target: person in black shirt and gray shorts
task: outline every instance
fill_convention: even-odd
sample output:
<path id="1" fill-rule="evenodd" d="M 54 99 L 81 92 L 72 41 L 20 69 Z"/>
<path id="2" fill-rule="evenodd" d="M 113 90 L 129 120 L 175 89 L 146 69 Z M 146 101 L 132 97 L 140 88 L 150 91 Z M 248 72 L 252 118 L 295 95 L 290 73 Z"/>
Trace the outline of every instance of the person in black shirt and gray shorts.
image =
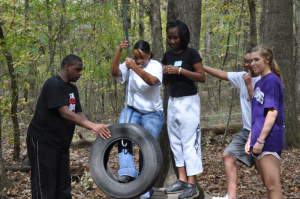
<path id="1" fill-rule="evenodd" d="M 179 20 L 169 21 L 167 25 L 167 40 L 171 49 L 165 53 L 162 61 L 163 65 L 163 74 L 164 72 L 163 82 L 164 86 L 169 84 L 169 89 L 170 95 L 168 103 L 167 120 L 168 132 L 171 148 L 174 155 L 176 167 L 178 167 L 179 179 L 171 186 L 164 191 L 168 194 L 173 193 L 181 193 L 178 199 L 193 198 L 199 195 L 195 182 L 195 176 L 203 171 L 202 165 L 201 148 L 200 113 L 200 99 L 194 82 L 205 82 L 206 78 L 202 63 L 202 59 L 196 49 L 187 47 L 190 40 L 190 34 L 187 25 Z"/>
<path id="2" fill-rule="evenodd" d="M 70 82 L 76 82 L 80 77 L 82 73 L 83 65 L 81 58 L 72 54 L 65 57 L 62 61 L 61 70 L 59 74 L 48 79 L 43 86 L 40 96 L 38 100 L 34 116 L 29 126 L 27 134 L 27 146 L 28 154 L 31 166 L 31 184 L 32 198 L 54 199 L 55 198 L 71 199 L 71 183 L 70 164 L 69 149 L 73 136 L 75 125 L 87 128 L 92 132 L 99 135 L 104 139 L 110 137 L 110 132 L 107 125 L 91 123 L 82 112 L 77 87 Z"/>

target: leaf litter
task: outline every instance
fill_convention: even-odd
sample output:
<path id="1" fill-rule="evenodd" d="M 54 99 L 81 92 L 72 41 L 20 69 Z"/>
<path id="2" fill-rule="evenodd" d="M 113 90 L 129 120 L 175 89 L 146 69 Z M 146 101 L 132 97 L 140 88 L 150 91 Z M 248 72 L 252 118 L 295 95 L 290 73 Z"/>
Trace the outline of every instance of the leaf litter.
<path id="1" fill-rule="evenodd" d="M 202 136 L 202 156 L 204 172 L 197 177 L 199 184 L 207 194 L 214 196 L 224 196 L 227 192 L 226 178 L 224 170 L 224 165 L 222 159 L 222 154 L 229 142 L 233 139 L 234 135 L 232 134 L 227 135 L 224 147 L 220 146 L 224 135 L 214 135 L 208 133 Z M 72 185 L 72 196 L 74 199 L 85 198 L 105 198 L 108 196 L 100 190 L 93 181 L 89 171 L 88 159 L 91 147 L 70 149 L 70 166 L 83 168 L 71 172 L 72 178 L 71 187 Z M 287 149 L 282 152 L 281 169 L 281 181 L 284 198 L 295 199 L 300 199 L 300 149 Z M 262 183 L 259 175 L 255 168 L 250 168 L 237 161 L 238 173 L 238 198 L 266 198 L 266 190 Z M 2 190 L 0 194 L 2 198 L 31 198 L 30 182 L 30 172 L 19 172 L 7 171 L 8 178 L 14 187 L 7 190 Z M 20 166 L 19 163 L 12 160 L 12 144 L 8 143 L 7 139 L 2 139 L 3 153 L 4 162 L 5 166 Z M 111 152 L 110 159 L 110 167 L 114 175 L 117 177 L 117 171 L 119 168 L 117 147 L 115 146 Z M 25 156 L 26 152 L 26 146 L 25 139 L 21 139 L 21 143 L 22 149 L 21 154 L 21 158 Z M 137 170 L 138 168 L 138 147 L 134 145 L 134 157 Z M 23 130 L 22 134 L 25 134 Z"/>

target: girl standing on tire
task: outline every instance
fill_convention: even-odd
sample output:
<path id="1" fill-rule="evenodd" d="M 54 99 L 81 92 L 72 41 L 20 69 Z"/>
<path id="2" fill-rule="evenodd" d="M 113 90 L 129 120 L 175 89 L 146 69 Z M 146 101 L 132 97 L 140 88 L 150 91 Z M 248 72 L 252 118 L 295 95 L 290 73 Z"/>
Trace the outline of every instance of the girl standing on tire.
<path id="1" fill-rule="evenodd" d="M 128 47 L 128 42 L 124 38 L 116 53 L 111 66 L 111 74 L 117 78 L 122 83 L 126 82 L 127 70 L 129 67 L 130 71 L 128 93 L 127 123 L 132 123 L 139 124 L 147 130 L 157 139 L 160 133 L 163 123 L 164 116 L 163 112 L 162 101 L 160 95 L 160 88 L 162 84 L 162 66 L 158 61 L 151 59 L 152 55 L 149 43 L 145 41 L 141 40 L 136 43 L 133 50 L 134 60 L 127 58 L 123 64 L 120 64 L 120 59 L 122 50 Z M 134 180 L 137 176 L 139 172 L 135 168 L 134 160 L 132 154 L 132 142 L 122 140 L 118 146 L 120 169 L 118 172 L 119 177 L 117 181 L 124 183 Z M 143 199 L 150 198 L 154 191 L 152 189 L 142 196 Z M 140 151 L 139 165 L 139 169 L 141 172 L 143 165 L 143 158 Z M 120 123 L 124 123 L 125 108 L 123 108 L 119 122 Z"/>
<path id="2" fill-rule="evenodd" d="M 251 51 L 252 69 L 253 67 L 254 72 L 261 75 L 261 79 L 255 84 L 254 93 L 252 100 L 252 119 L 251 130 L 248 141 L 246 144 L 245 149 L 249 155 L 252 151 L 252 155 L 256 157 L 256 161 L 261 178 L 267 190 L 267 198 L 278 199 L 284 198 L 283 197 L 280 178 L 280 160 L 281 152 L 284 148 L 284 96 L 282 84 L 282 76 L 277 64 L 273 58 L 273 51 L 268 47 L 263 45 L 255 47 Z"/>
<path id="3" fill-rule="evenodd" d="M 169 91 L 170 95 L 168 103 L 168 111 L 167 120 L 168 132 L 171 148 L 175 159 L 176 167 L 178 167 L 179 179 L 171 186 L 166 189 L 165 193 L 169 194 L 174 193 L 181 193 L 179 199 L 195 197 L 199 195 L 198 190 L 195 184 L 195 176 L 203 171 L 202 164 L 201 149 L 200 112 L 200 99 L 194 82 L 205 82 L 206 78 L 203 67 L 201 58 L 196 49 L 190 48 L 188 46 L 190 39 L 190 35 L 189 30 L 186 24 L 179 20 L 175 20 L 167 23 L 167 41 L 171 49 L 165 53 L 162 61 L 163 65 L 163 71 L 164 75 L 163 82 L 164 86 L 169 84 Z"/>

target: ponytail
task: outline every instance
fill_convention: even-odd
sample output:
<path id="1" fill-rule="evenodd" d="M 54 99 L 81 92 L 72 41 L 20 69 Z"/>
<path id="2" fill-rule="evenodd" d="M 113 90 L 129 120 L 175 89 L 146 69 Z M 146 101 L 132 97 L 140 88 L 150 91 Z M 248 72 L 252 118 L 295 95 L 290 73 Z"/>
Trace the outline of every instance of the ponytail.
<path id="1" fill-rule="evenodd" d="M 273 51 L 268 46 L 264 45 L 261 45 L 257 46 L 252 49 L 251 48 L 251 53 L 254 52 L 259 52 L 261 57 L 266 61 L 269 60 L 269 65 L 272 72 L 278 76 L 281 82 L 282 83 L 283 83 L 283 79 L 282 74 L 276 61 L 274 60 L 273 55 Z"/>
<path id="2" fill-rule="evenodd" d="M 276 61 L 275 61 L 273 58 L 272 63 L 270 63 L 270 65 L 271 71 L 279 77 L 281 82 L 283 83 L 283 79 L 282 74 Z"/>

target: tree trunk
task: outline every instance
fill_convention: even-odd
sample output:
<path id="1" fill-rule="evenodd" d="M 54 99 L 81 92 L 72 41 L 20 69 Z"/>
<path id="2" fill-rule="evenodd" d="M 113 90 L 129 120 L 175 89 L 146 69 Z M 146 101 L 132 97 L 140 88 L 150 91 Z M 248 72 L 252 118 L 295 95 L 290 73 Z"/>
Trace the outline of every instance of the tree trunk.
<path id="1" fill-rule="evenodd" d="M 164 51 L 163 49 L 162 36 L 161 18 L 160 11 L 160 1 L 158 0 L 150 0 L 150 15 L 151 31 L 152 49 L 153 55 L 153 59 L 160 61 L 162 60 Z"/>
<path id="2" fill-rule="evenodd" d="M 144 5 L 144 0 L 139 0 L 139 35 L 142 40 L 144 37 L 144 24 L 142 20 L 142 19 L 144 16 L 144 7 L 143 9 Z"/>
<path id="3" fill-rule="evenodd" d="M 174 183 L 177 179 L 178 175 L 177 173 L 177 169 L 175 165 L 174 158 L 173 154 L 171 150 L 170 145 L 167 129 L 167 111 L 169 95 L 169 86 L 164 86 L 163 91 L 163 104 L 164 118 L 164 122 L 158 141 L 162 151 L 164 163 L 163 166 L 161 176 L 157 181 L 155 186 L 158 187 L 168 187 Z M 168 6 L 167 21 L 174 19 L 175 5 L 175 0 L 169 0 L 168 2 Z M 150 10 L 151 13 L 154 10 Z M 168 51 L 168 45 L 166 45 Z"/>
<path id="4" fill-rule="evenodd" d="M 168 10 L 167 21 L 179 19 L 185 22 L 189 28 L 191 36 L 191 41 L 189 46 L 196 49 L 199 49 L 200 34 L 201 18 L 201 7 L 202 1 L 196 0 L 183 1 L 181 0 L 168 0 Z M 178 179 L 177 169 L 174 163 L 174 158 L 171 150 L 169 141 L 167 133 L 167 110 L 169 94 L 169 90 L 168 86 L 164 86 L 164 96 L 163 105 L 165 118 L 164 123 L 161 134 L 159 138 L 159 142 L 162 149 L 163 154 L 164 162 L 163 170 L 161 178 L 158 180 L 157 185 L 166 187 L 169 186 L 176 181 L 177 177 Z M 204 191 L 201 189 L 196 180 L 196 183 L 199 189 L 199 198 L 204 198 Z M 154 12 L 151 8 L 149 12 Z"/>
<path id="5" fill-rule="evenodd" d="M 0 44 L 2 48 L 2 52 L 6 59 L 11 82 L 12 97 L 11 102 L 11 117 L 13 125 L 14 133 L 14 150 L 13 159 L 17 161 L 19 160 L 20 156 L 20 135 L 18 119 L 17 112 L 18 95 L 18 91 L 16 75 L 14 70 L 13 63 L 12 55 L 4 48 L 6 48 L 6 44 L 4 40 L 4 36 L 1 21 L 0 24 L 0 39 L 1 43 Z"/>
<path id="6" fill-rule="evenodd" d="M 205 34 L 205 59 L 206 65 L 210 67 L 212 66 L 211 51 L 211 36 L 209 26 L 210 28 L 210 15 L 207 16 L 206 25 L 207 29 L 208 29 Z M 214 79 L 211 75 L 207 73 L 206 75 L 207 79 L 206 81 L 207 83 L 208 103 L 209 105 L 211 110 L 216 110 L 217 107 L 215 105 L 214 89 L 215 89 L 214 84 Z"/>
<path id="7" fill-rule="evenodd" d="M 29 94 L 28 96 L 29 100 L 33 100 L 28 103 L 28 109 L 29 115 L 33 115 L 35 110 L 35 87 L 36 81 L 35 76 L 34 74 L 36 73 L 35 68 L 31 59 L 32 58 L 32 54 L 30 51 L 29 68 L 29 75 L 28 73 L 29 79 Z M 25 28 L 27 33 L 30 30 L 27 30 L 28 25 L 29 21 L 30 13 L 30 2 L 29 0 L 25 0 Z"/>
<path id="8" fill-rule="evenodd" d="M 13 187 L 12 186 L 9 181 L 7 175 L 5 171 L 3 160 L 2 151 L 2 113 L 0 108 L 0 188 L 1 192 L 5 187 L 7 191 L 9 187 Z M 0 99 L 0 105 L 1 103 L 1 97 Z"/>
<path id="9" fill-rule="evenodd" d="M 53 66 L 55 53 L 56 43 L 53 43 L 52 27 L 51 22 L 51 9 L 49 4 L 50 2 L 50 0 L 46 0 L 47 16 L 48 22 L 48 26 L 49 42 L 48 41 L 49 46 L 50 58 L 49 63 L 48 70 L 50 70 L 51 76 L 53 76 L 55 75 Z"/>
<path id="10" fill-rule="evenodd" d="M 257 36 L 256 19 L 256 5 L 254 0 L 248 0 L 249 9 L 250 13 L 250 43 L 251 47 L 253 47 L 257 46 Z"/>
<path id="11" fill-rule="evenodd" d="M 246 51 L 251 48 L 251 41 L 249 41 L 250 35 L 249 31 L 245 29 L 244 32 L 244 50 Z M 249 26 L 250 28 L 250 24 L 247 22 L 245 22 L 244 26 Z"/>
<path id="12" fill-rule="evenodd" d="M 130 0 L 126 0 L 126 6 L 127 4 L 126 8 L 127 6 L 126 10 L 127 12 L 127 16 L 128 30 L 132 29 L 131 28 L 131 10 L 129 9 L 130 7 Z"/>
<path id="13" fill-rule="evenodd" d="M 182 21 L 187 24 L 188 27 L 190 32 L 191 40 L 189 44 L 190 47 L 197 49 L 199 49 L 200 43 L 200 37 L 201 17 L 201 12 L 202 0 L 185 0 L 187 1 L 179 0 L 175 0 L 175 9 L 172 15 L 176 16 L 172 20 L 178 19 Z"/>
<path id="14" fill-rule="evenodd" d="M 297 109 L 297 113 L 299 116 L 300 112 L 300 0 L 295 0 L 295 26 L 296 30 L 295 41 L 295 47 L 296 51 L 295 56 L 295 65 L 296 79 L 295 83 L 296 89 Z"/>
<path id="15" fill-rule="evenodd" d="M 281 70 L 283 76 L 285 107 L 284 111 L 285 115 L 285 139 L 286 147 L 293 147 L 298 148 L 300 141 L 300 135 L 299 130 L 300 128 L 296 108 L 295 78 L 295 74 L 293 60 L 293 14 L 293 0 L 287 0 L 283 1 L 279 0 L 264 0 L 263 3 L 263 13 L 261 21 L 261 35 L 262 43 L 267 45 L 272 48 L 274 53 L 274 57 L 278 64 Z"/>

